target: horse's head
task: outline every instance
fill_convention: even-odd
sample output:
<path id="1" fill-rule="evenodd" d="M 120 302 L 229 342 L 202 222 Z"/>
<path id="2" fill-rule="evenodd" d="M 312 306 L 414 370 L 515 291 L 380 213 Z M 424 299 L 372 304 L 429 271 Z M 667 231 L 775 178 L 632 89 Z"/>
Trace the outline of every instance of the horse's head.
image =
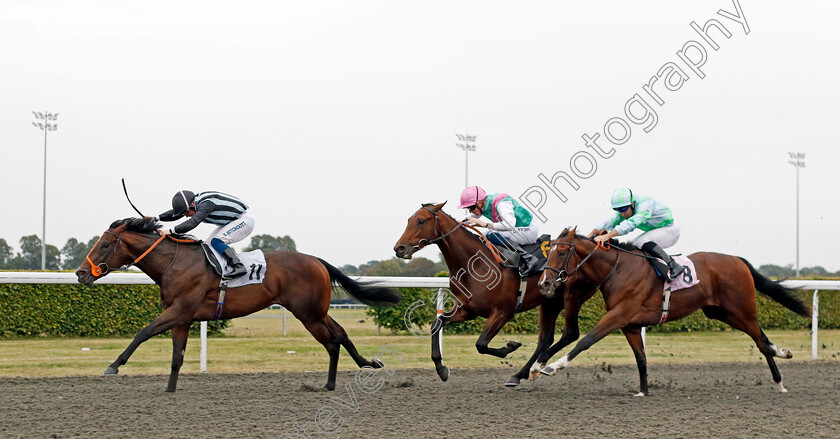
<path id="1" fill-rule="evenodd" d="M 131 264 L 134 259 L 129 253 L 126 245 L 125 238 L 131 239 L 126 235 L 136 235 L 132 232 L 149 234 L 154 232 L 158 227 L 156 222 L 149 220 L 132 218 L 128 219 L 115 221 L 102 235 L 90 251 L 76 272 L 78 282 L 87 285 L 92 285 L 97 279 L 106 275 L 115 269 Z"/>
<path id="2" fill-rule="evenodd" d="M 571 229 L 565 228 L 558 236 L 557 240 L 551 241 L 551 249 L 538 284 L 542 295 L 549 297 L 553 296 L 555 290 L 565 284 L 569 276 L 569 266 L 574 255 L 574 242 L 576 228 Z"/>
<path id="3" fill-rule="evenodd" d="M 397 257 L 405 259 L 410 259 L 415 252 L 421 249 L 436 239 L 440 238 L 444 232 L 441 230 L 439 213 L 446 202 L 438 204 L 425 204 L 412 215 L 408 220 L 407 226 L 404 232 L 395 245 L 394 250 Z"/>
<path id="4" fill-rule="evenodd" d="M 565 229 L 556 241 L 551 242 L 552 248 L 541 277 L 539 283 L 541 293 L 548 296 L 561 284 L 568 288 L 579 279 L 587 279 L 595 282 L 599 276 L 603 276 L 602 271 L 609 270 L 609 264 L 605 263 L 604 255 L 608 253 L 596 251 L 600 248 L 606 250 L 610 248 L 609 243 L 599 244 L 592 239 L 575 235 L 576 228 L 571 230 Z M 590 264 L 585 263 L 591 258 Z M 616 265 L 619 259 L 615 258 Z"/>

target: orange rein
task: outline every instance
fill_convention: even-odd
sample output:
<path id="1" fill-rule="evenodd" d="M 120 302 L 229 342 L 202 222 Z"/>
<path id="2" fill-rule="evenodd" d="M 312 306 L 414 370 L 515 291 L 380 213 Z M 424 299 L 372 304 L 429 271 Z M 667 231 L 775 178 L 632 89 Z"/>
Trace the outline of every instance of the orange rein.
<path id="1" fill-rule="evenodd" d="M 500 253 L 496 247 L 475 227 L 469 224 L 461 222 L 462 225 L 471 229 L 477 233 L 481 241 L 490 249 L 491 253 L 496 261 L 501 264 L 502 262 Z"/>
<path id="2" fill-rule="evenodd" d="M 196 240 L 183 239 L 175 238 L 170 235 L 161 235 L 149 248 L 132 262 L 132 265 L 136 264 L 146 256 L 161 242 L 165 239 L 168 238 L 176 242 L 183 243 L 192 243 Z M 89 257 L 91 253 L 96 246 L 96 243 L 85 258 L 91 267 L 91 273 L 94 277 L 98 277 L 102 275 L 102 269 L 99 265 L 95 265 Z M 111 233 L 106 231 L 99 239 L 97 245 L 105 233 Z M 119 235 L 117 238 L 120 239 Z M 105 261 L 107 268 L 107 260 L 106 263 Z"/>

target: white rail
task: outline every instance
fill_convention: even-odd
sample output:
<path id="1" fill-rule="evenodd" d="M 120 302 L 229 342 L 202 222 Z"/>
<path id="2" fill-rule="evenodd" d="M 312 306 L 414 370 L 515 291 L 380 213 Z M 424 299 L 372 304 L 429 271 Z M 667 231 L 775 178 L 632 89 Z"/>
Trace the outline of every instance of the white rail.
<path id="1" fill-rule="evenodd" d="M 840 281 L 826 280 L 788 280 L 781 283 L 787 288 L 805 290 L 814 290 L 812 302 L 812 359 L 817 360 L 818 329 L 819 291 L 833 291 L 840 290 Z M 0 283 L 19 284 L 72 284 L 78 282 L 74 273 L 56 272 L 0 272 Z M 405 277 L 363 276 L 354 278 L 359 281 L 376 282 L 383 286 L 397 288 L 404 287 L 449 288 L 449 279 L 442 277 Z M 114 272 L 96 282 L 100 284 L 155 284 L 145 273 L 136 273 Z M 207 326 L 206 322 L 201 322 L 201 371 L 206 370 L 206 334 Z"/>

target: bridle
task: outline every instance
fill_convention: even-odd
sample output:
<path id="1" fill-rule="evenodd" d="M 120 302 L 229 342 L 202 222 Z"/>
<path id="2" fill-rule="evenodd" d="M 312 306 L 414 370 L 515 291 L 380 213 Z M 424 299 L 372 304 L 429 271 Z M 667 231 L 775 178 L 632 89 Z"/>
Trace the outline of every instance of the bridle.
<path id="1" fill-rule="evenodd" d="M 456 226 L 442 235 L 437 231 L 441 228 L 439 215 L 440 211 L 435 211 L 426 206 L 421 207 L 434 215 L 435 223 L 433 234 L 438 237 L 423 238 L 418 241 L 417 244 L 411 246 L 412 249 L 418 249 L 424 246 L 434 244 L 441 242 L 461 227 L 472 229 L 483 243 L 487 246 L 494 258 L 499 263 L 503 263 L 498 249 L 479 231 L 472 225 L 461 222 L 457 222 Z"/>
<path id="2" fill-rule="evenodd" d="M 122 232 L 116 234 L 110 231 L 105 231 L 101 237 L 99 238 L 85 258 L 91 267 L 91 275 L 96 278 L 103 276 L 117 269 L 126 268 L 135 265 L 148 255 L 158 244 L 168 237 L 168 235 L 162 235 L 143 253 L 132 262 L 116 268 L 109 266 L 108 262 L 112 259 L 116 252 L 118 246 L 122 249 L 124 254 L 130 258 L 133 257 L 129 253 L 127 247 L 121 238 Z M 115 237 L 117 242 L 114 246 L 109 255 L 103 262 L 96 264 L 90 259 L 90 255 L 102 239 L 107 234 Z M 161 275 L 165 274 L 172 266 L 177 258 L 178 242 L 186 242 L 189 240 L 181 240 L 169 237 L 176 242 L 176 249 L 172 260 L 166 269 Z"/>
<path id="3" fill-rule="evenodd" d="M 453 233 L 459 228 L 465 224 L 458 222 L 456 226 L 451 230 L 442 235 L 437 231 L 440 227 L 439 211 L 435 211 L 430 209 L 426 206 L 422 206 L 422 208 L 430 212 L 434 216 L 435 222 L 433 234 L 438 236 L 437 237 L 423 238 L 418 241 L 416 245 L 412 245 L 412 249 L 418 249 L 424 246 L 428 245 L 435 244 L 442 241 Z M 425 244 L 422 243 L 425 241 Z"/>
<path id="4" fill-rule="evenodd" d="M 556 289 L 559 285 L 565 283 L 568 279 L 570 275 L 578 271 L 589 258 L 593 256 L 598 249 L 608 250 L 612 247 L 607 243 L 597 243 L 596 247 L 577 264 L 573 269 L 569 270 L 568 267 L 571 260 L 572 254 L 576 254 L 575 245 L 570 242 L 562 242 L 556 241 L 551 251 L 554 252 L 557 245 L 565 245 L 569 246 L 570 250 L 567 254 L 562 264 L 560 270 L 547 264 L 543 269 L 556 274 L 556 278 L 548 280 L 552 291 Z M 619 255 L 617 252 L 615 263 L 612 269 L 602 281 L 598 285 L 597 290 L 616 271 L 619 260 Z"/>

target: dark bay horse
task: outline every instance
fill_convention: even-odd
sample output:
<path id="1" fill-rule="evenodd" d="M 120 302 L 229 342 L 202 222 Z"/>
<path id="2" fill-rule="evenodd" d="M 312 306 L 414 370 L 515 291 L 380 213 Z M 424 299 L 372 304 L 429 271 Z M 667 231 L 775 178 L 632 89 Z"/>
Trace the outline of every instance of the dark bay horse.
<path id="1" fill-rule="evenodd" d="M 634 353 L 640 377 L 640 396 L 648 395 L 647 368 L 641 332 L 642 327 L 658 324 L 663 316 L 663 281 L 658 278 L 640 250 L 627 246 L 611 249 L 598 246 L 592 239 L 577 235 L 572 229 L 553 242 L 549 258 L 540 280 L 540 288 L 549 295 L 561 282 L 566 285 L 565 294 L 575 294 L 574 283 L 579 282 L 597 282 L 602 292 L 607 312 L 591 331 L 582 338 L 571 351 L 557 361 L 539 370 L 559 349 L 552 347 L 542 354 L 532 368 L 532 378 L 537 377 L 537 371 L 544 375 L 554 375 L 557 369 L 565 368 L 572 359 L 614 330 L 621 329 Z M 743 258 L 711 252 L 699 252 L 688 256 L 694 264 L 699 284 L 673 292 L 670 298 L 670 308 L 666 321 L 678 320 L 701 309 L 707 317 L 722 321 L 750 336 L 765 357 L 778 390 L 786 393 L 774 357 L 792 358 L 792 353 L 771 343 L 757 322 L 755 294 L 757 290 L 797 314 L 808 317 L 811 310 L 788 289 L 760 274 Z"/>
<path id="2" fill-rule="evenodd" d="M 117 267 L 136 265 L 160 286 L 163 312 L 136 335 L 128 347 L 105 371 L 105 375 L 116 375 L 120 366 L 124 365 L 140 344 L 157 334 L 171 330 L 173 343 L 171 370 L 167 392 L 174 392 L 183 359 L 191 322 L 216 319 L 220 277 L 210 267 L 200 246 L 193 242 L 171 237 L 164 238 L 156 234 L 160 224 L 146 219 L 130 218 L 113 222 L 102 235 L 76 273 L 79 282 L 88 286 Z M 280 304 L 290 311 L 326 349 L 330 357 L 327 390 L 334 390 L 340 346 L 343 346 L 359 366 L 382 367 L 382 363 L 376 359 L 369 361 L 359 354 L 343 328 L 328 315 L 332 282 L 337 283 L 362 302 L 371 305 L 391 305 L 399 302 L 399 297 L 390 289 L 357 282 L 347 277 L 337 269 L 319 258 L 291 251 L 278 251 L 265 253 L 266 267 L 263 283 L 228 289 L 220 318 L 227 319 L 244 316 L 263 309 L 272 304 Z"/>
<path id="3" fill-rule="evenodd" d="M 456 301 L 452 309 L 439 316 L 432 325 L 432 358 L 439 376 L 445 382 L 449 376 L 449 369 L 442 364 L 440 343 L 437 333 L 445 325 L 471 320 L 480 316 L 488 319 L 476 344 L 477 352 L 503 358 L 521 346 L 520 342 L 510 341 L 502 348 L 492 348 L 487 346 L 504 325 L 514 317 L 520 281 L 517 270 L 499 265 L 490 248 L 458 221 L 441 210 L 445 203 L 435 205 L 426 203 L 410 217 L 406 229 L 393 248 L 397 257 L 408 259 L 418 250 L 429 244 L 437 244 L 450 271 L 450 288 Z M 563 293 L 547 299 L 539 290 L 538 276 L 531 276 L 527 282 L 527 288 L 522 301 L 521 312 L 540 306 L 540 332 L 536 351 L 522 370 L 508 379 L 506 385 L 510 387 L 517 386 L 521 379 L 527 378 L 531 366 L 539 353 L 550 346 L 553 341 L 556 319 L 565 306 L 567 315 L 567 325 L 558 344 L 564 346 L 578 338 L 577 315 L 581 304 L 595 293 L 594 287 L 585 292 L 583 283 L 578 286 L 581 290 L 580 294 L 572 295 L 565 304 Z"/>

